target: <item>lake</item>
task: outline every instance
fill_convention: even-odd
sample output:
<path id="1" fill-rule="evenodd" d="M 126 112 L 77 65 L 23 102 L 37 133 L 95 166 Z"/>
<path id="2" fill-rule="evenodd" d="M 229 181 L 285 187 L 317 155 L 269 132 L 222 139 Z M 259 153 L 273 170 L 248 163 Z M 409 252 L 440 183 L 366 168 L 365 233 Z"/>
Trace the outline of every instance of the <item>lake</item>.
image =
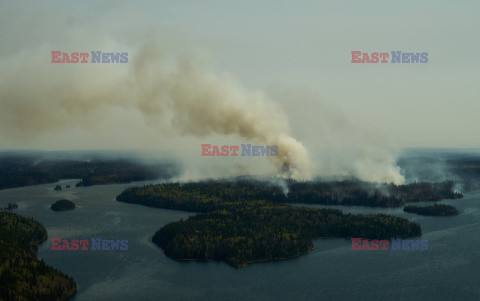
<path id="1" fill-rule="evenodd" d="M 303 300 L 473 300 L 480 300 L 480 191 L 465 194 L 463 199 L 441 201 L 460 209 L 461 215 L 450 217 L 430 217 L 404 213 L 401 208 L 376 208 L 315 205 L 311 207 L 340 209 L 352 213 L 383 213 L 407 218 L 420 223 L 423 233 L 421 239 L 428 239 L 428 251 L 352 251 L 350 239 L 320 239 L 315 241 L 315 249 L 310 253 L 291 260 L 257 263 L 238 269 L 221 262 L 177 262 L 165 256 L 163 250 L 151 242 L 153 234 L 167 223 L 187 218 L 193 213 L 144 207 L 139 205 L 117 202 L 114 198 L 127 187 L 139 185 L 147 182 L 128 184 L 85 187 L 75 187 L 76 180 L 64 180 L 57 183 L 10 189 L 0 191 L 0 207 L 4 207 L 10 202 L 18 204 L 19 208 L 13 212 L 34 218 L 44 225 L 48 232 L 49 239 L 39 246 L 38 257 L 48 264 L 73 277 L 79 290 L 72 300 Z M 128 239 L 128 251 L 52 251 L 50 238 L 72 239 L 86 239 L 97 238 L 117 240 Z M 74 211 L 54 212 L 48 207 L 62 197 L 74 201 L 77 207 Z M 73 187 L 57 192 L 52 189 L 59 184 Z"/>

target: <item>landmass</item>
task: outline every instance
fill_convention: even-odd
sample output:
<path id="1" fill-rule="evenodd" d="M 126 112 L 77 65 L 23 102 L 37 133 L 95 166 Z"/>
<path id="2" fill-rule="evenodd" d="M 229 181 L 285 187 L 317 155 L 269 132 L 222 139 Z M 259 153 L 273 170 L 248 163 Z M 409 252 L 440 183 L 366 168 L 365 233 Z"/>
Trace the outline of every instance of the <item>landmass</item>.
<path id="1" fill-rule="evenodd" d="M 287 199 L 280 187 L 252 181 L 229 182 L 225 181 L 209 181 L 197 183 L 148 185 L 143 187 L 129 188 L 117 197 L 118 201 L 140 204 L 153 207 L 191 211 L 202 213 L 180 221 L 168 224 L 156 232 L 152 241 L 164 249 L 166 255 L 177 260 L 222 260 L 235 267 L 241 267 L 253 262 L 293 258 L 307 253 L 313 249 L 313 240 L 322 237 L 336 237 L 340 238 L 357 237 L 379 239 L 397 237 L 410 237 L 422 235 L 420 225 L 401 218 L 384 215 L 360 215 L 344 214 L 339 210 L 298 207 L 285 204 Z"/>
<path id="2" fill-rule="evenodd" d="M 402 207 L 405 203 L 418 202 L 429 202 L 438 201 L 444 199 L 456 199 L 464 196 L 460 193 L 454 191 L 454 183 L 450 181 L 435 183 L 414 183 L 403 185 L 398 185 L 383 183 L 371 183 L 352 180 L 350 181 L 320 182 L 316 181 L 308 182 L 291 182 L 289 186 L 289 191 L 287 199 L 289 203 L 300 203 L 313 204 L 359 206 L 384 207 Z"/>
<path id="3" fill-rule="evenodd" d="M 77 289 L 76 284 L 72 278 L 38 260 L 37 257 L 38 244 L 46 240 L 47 236 L 47 232 L 43 226 L 32 218 L 24 217 L 11 213 L 2 211 L 0 214 L 0 300 L 65 300 L 76 292 Z"/>
<path id="4" fill-rule="evenodd" d="M 227 181 L 212 181 L 214 180 L 192 183 L 170 183 L 155 185 L 148 185 L 141 187 L 134 187 L 124 190 L 117 198 L 118 201 L 129 203 L 135 203 L 147 206 L 159 208 L 180 210 L 194 212 L 207 212 L 218 209 L 228 209 L 235 206 L 240 203 L 262 200 L 280 203 L 286 203 L 287 200 L 283 191 L 280 186 L 274 186 L 265 182 L 259 182 L 251 180 Z"/>
<path id="5" fill-rule="evenodd" d="M 236 180 L 232 181 L 206 181 L 195 183 L 176 183 L 146 186 L 141 188 L 133 188 L 125 190 L 119 197 L 119 201 L 134 203 L 140 198 L 143 205 L 168 209 L 178 209 L 187 211 L 202 212 L 209 211 L 212 206 L 216 207 L 219 199 L 227 200 L 266 200 L 278 203 L 292 203 L 338 205 L 349 205 L 379 207 L 399 207 L 412 202 L 430 202 L 445 199 L 454 199 L 463 197 L 461 193 L 453 191 L 454 182 L 428 183 L 415 183 L 403 185 L 372 183 L 355 180 L 322 182 L 318 181 L 303 182 L 287 181 L 287 188 L 288 192 L 285 196 L 283 188 L 267 182 L 248 180 Z M 176 190 L 174 195 L 169 194 L 170 190 Z"/>
<path id="6" fill-rule="evenodd" d="M 450 205 L 440 204 L 435 204 L 432 206 L 424 206 L 426 207 L 418 206 L 405 206 L 403 209 L 404 212 L 415 213 L 420 215 L 437 216 L 449 216 L 458 215 L 460 212 L 454 207 Z"/>
<path id="7" fill-rule="evenodd" d="M 140 181 L 162 179 L 170 179 L 180 174 L 180 169 L 171 161 L 167 163 L 157 163 L 161 161 L 148 161 L 137 159 L 135 155 L 127 154 L 114 155 L 121 157 L 116 158 L 108 152 L 104 153 L 80 152 L 37 152 L 5 151 L 0 153 L 0 190 L 10 188 L 58 182 L 61 179 L 81 179 L 76 186 L 84 186 L 129 183 L 135 181 Z M 410 150 L 407 156 L 402 157 L 397 162 L 408 181 L 413 182 L 420 179 L 430 183 L 417 183 L 418 187 L 436 182 L 453 181 L 460 188 L 454 190 L 469 191 L 480 189 L 480 158 L 477 153 L 471 153 L 455 152 L 447 150 L 438 151 L 430 150 Z M 397 194 L 390 198 L 382 199 L 386 194 L 382 193 L 377 196 L 368 189 L 369 203 L 374 204 L 381 204 L 386 207 L 395 206 L 402 206 L 401 190 Z M 320 191 L 320 193 L 314 191 L 318 199 L 324 199 L 320 204 L 332 203 L 336 204 L 353 205 L 357 202 L 358 198 L 353 199 L 348 197 L 340 199 L 334 194 L 330 197 L 327 193 Z M 365 192 L 365 188 L 362 183 L 358 192 Z M 381 187 L 380 192 L 384 192 L 385 187 Z M 291 198 L 296 194 L 292 193 Z M 351 190 L 353 186 L 349 184 Z"/>
<path id="8" fill-rule="evenodd" d="M 72 210 L 75 208 L 75 204 L 73 202 L 63 199 L 65 200 L 60 200 L 51 205 L 51 210 L 56 211 L 61 211 Z"/>
<path id="9" fill-rule="evenodd" d="M 178 175 L 178 170 L 173 164 L 159 163 L 143 163 L 137 160 L 131 159 L 102 159 L 88 160 L 52 159 L 49 158 L 45 159 L 40 156 L 34 156 L 9 154 L 0 156 L 0 190 L 4 189 L 57 182 L 61 179 L 81 179 L 77 186 L 84 186 L 114 184 L 159 179 L 167 179 L 172 177 Z M 62 190 L 58 188 L 54 190 Z"/>

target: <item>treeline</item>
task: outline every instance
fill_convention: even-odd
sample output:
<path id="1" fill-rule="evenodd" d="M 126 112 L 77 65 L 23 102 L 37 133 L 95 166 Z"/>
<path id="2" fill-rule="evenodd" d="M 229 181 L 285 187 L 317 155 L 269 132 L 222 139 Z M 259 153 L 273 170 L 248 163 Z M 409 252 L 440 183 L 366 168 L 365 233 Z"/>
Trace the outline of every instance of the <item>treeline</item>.
<path id="1" fill-rule="evenodd" d="M 224 206 L 230 205 L 226 203 L 263 200 L 279 203 L 297 203 L 335 205 L 350 205 L 380 207 L 400 207 L 409 202 L 435 201 L 458 198 L 463 196 L 453 191 L 454 184 L 450 182 L 434 183 L 414 183 L 406 185 L 385 184 L 356 181 L 316 182 L 302 182 L 288 181 L 288 192 L 286 196 L 281 187 L 272 185 L 267 182 L 263 182 L 252 180 L 226 181 L 212 181 L 193 183 L 176 183 L 144 186 L 127 189 L 117 197 L 118 201 L 143 204 L 147 206 L 197 212 L 206 212 L 216 209 L 224 209 L 219 207 L 219 202 Z"/>
<path id="2" fill-rule="evenodd" d="M 49 183 L 54 183 L 61 179 L 67 179 L 80 178 L 81 180 L 77 186 L 85 186 L 105 184 L 126 183 L 134 181 L 152 180 L 161 178 L 167 179 L 177 175 L 178 171 L 172 164 L 145 164 L 126 159 L 83 161 L 69 160 L 65 159 L 57 160 L 43 160 L 35 157 L 15 156 L 0 157 L 0 189 L 10 188 Z"/>
<path id="3" fill-rule="evenodd" d="M 426 207 L 418 206 L 405 206 L 403 209 L 404 212 L 415 213 L 420 215 L 437 216 L 449 216 L 458 215 L 460 212 L 454 207 L 450 205 L 440 204 L 435 204 L 432 206 L 424 206 Z"/>
<path id="4" fill-rule="evenodd" d="M 56 175 L 37 166 L 34 166 L 34 160 L 30 158 L 16 157 L 4 157 L 0 159 L 0 190 L 2 189 L 41 184 L 57 182 L 59 179 Z"/>
<path id="5" fill-rule="evenodd" d="M 413 183 L 405 185 L 399 185 L 383 183 L 372 183 L 357 181 L 315 182 L 296 182 L 292 181 L 289 185 L 289 191 L 287 199 L 288 203 L 301 203 L 314 204 L 337 205 L 350 205 L 380 207 L 399 207 L 411 202 L 438 201 L 444 199 L 452 199 L 461 198 L 462 194 L 453 191 L 454 186 L 454 182 L 428 183 Z"/>
<path id="6" fill-rule="evenodd" d="M 90 168 L 89 173 L 81 177 L 82 179 L 76 186 L 82 186 L 103 185 L 110 184 L 127 183 L 135 181 L 141 181 L 159 179 L 168 179 L 174 176 L 178 175 L 178 171 L 173 165 L 167 164 L 157 164 L 147 165 L 127 160 L 116 160 L 112 161 L 107 161 L 93 162 L 94 167 Z"/>
<path id="7" fill-rule="evenodd" d="M 197 183 L 151 185 L 127 189 L 117 197 L 118 201 L 140 204 L 153 207 L 191 211 L 202 213 L 189 218 L 169 224 L 157 231 L 152 240 L 165 250 L 166 255 L 179 260 L 223 260 L 238 268 L 252 262 L 296 257 L 307 252 L 313 248 L 313 240 L 320 237 L 348 237 L 381 238 L 416 236 L 421 235 L 420 226 L 405 219 L 383 215 L 372 216 L 344 214 L 338 210 L 295 207 L 285 204 L 288 200 L 280 187 L 254 181 L 208 181 Z"/>
<path id="8" fill-rule="evenodd" d="M 239 181 L 207 181 L 195 183 L 171 183 L 129 188 L 116 197 L 118 201 L 129 203 L 137 203 L 147 206 L 168 209 L 172 209 L 195 212 L 206 212 L 218 209 L 226 209 L 238 203 L 261 200 L 284 203 L 286 202 L 286 198 L 281 188 L 277 186 L 272 186 L 264 183 L 251 180 L 243 180 Z"/>
<path id="9" fill-rule="evenodd" d="M 72 278 L 51 267 L 46 265 L 43 261 L 38 261 L 37 254 L 38 244 L 46 240 L 47 233 L 44 227 L 36 221 L 31 218 L 24 217 L 11 213 L 0 211 L 0 300 L 65 300 L 76 292 L 76 284 Z"/>

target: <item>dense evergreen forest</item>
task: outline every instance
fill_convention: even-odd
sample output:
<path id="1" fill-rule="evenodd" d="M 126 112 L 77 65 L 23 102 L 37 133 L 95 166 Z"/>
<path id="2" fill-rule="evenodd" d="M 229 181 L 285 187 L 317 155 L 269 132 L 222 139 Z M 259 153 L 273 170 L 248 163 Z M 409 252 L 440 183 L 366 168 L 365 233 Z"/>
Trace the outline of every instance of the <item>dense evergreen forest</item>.
<path id="1" fill-rule="evenodd" d="M 280 186 L 275 186 L 269 183 L 252 180 L 240 180 L 238 181 L 207 181 L 195 183 L 179 183 L 152 185 L 127 189 L 117 197 L 117 200 L 131 203 L 139 203 L 143 205 L 168 209 L 176 209 L 197 212 L 206 212 L 218 207 L 220 202 L 223 206 L 227 206 L 229 202 L 249 200 L 264 200 L 279 203 L 295 203 L 341 205 L 349 205 L 387 207 L 402 207 L 406 202 L 437 201 L 444 199 L 453 199 L 463 197 L 460 193 L 453 192 L 453 182 L 431 183 L 416 183 L 405 185 L 370 183 L 357 181 L 317 182 L 302 182 L 288 181 L 288 192 L 286 196 Z"/>
<path id="2" fill-rule="evenodd" d="M 72 210 L 75 208 L 75 204 L 73 202 L 63 199 L 65 200 L 60 200 L 51 205 L 51 210 L 56 211 L 61 211 Z"/>
<path id="3" fill-rule="evenodd" d="M 273 186 L 266 183 L 249 180 L 242 180 L 240 181 L 209 181 L 194 183 L 174 183 L 154 185 L 149 185 L 142 187 L 135 187 L 127 189 L 117 197 L 118 201 L 141 204 L 147 206 L 168 209 L 173 209 L 196 212 L 206 212 L 218 209 L 227 209 L 240 203 L 261 200 L 283 203 L 286 203 L 286 198 L 281 188 L 277 186 Z"/>
<path id="4" fill-rule="evenodd" d="M 162 178 L 166 179 L 177 175 L 177 170 L 172 164 L 147 164 L 139 163 L 133 160 L 124 159 L 106 160 L 95 160 L 91 161 L 40 159 L 35 157 L 15 156 L 5 156 L 0 158 L 0 189 L 3 189 L 56 182 L 61 179 L 71 179 L 80 178 L 79 186 L 101 185 L 105 184 L 126 183 L 134 181 L 152 180 Z"/>
<path id="5" fill-rule="evenodd" d="M 437 201 L 444 199 L 452 199 L 461 198 L 463 194 L 453 191 L 454 186 L 454 182 L 428 183 L 413 183 L 405 185 L 398 185 L 382 183 L 370 183 L 358 181 L 338 181 L 336 182 L 290 182 L 289 187 L 288 202 L 291 203 L 325 204 L 330 205 L 350 205 L 380 207 L 398 207 L 402 206 L 407 202 Z"/>
<path id="6" fill-rule="evenodd" d="M 313 248 L 313 240 L 320 237 L 357 237 L 381 239 L 385 238 L 415 236 L 421 235 L 420 224 L 410 222 L 406 219 L 382 215 L 358 215 L 344 214 L 338 210 L 297 207 L 285 204 L 288 200 L 280 187 L 254 181 L 208 181 L 197 183 L 183 183 L 151 185 L 127 189 L 117 197 L 118 201 L 141 204 L 153 207 L 191 211 L 202 213 L 189 218 L 169 224 L 157 231 L 152 240 L 165 250 L 166 255 L 179 260 L 222 260 L 236 267 L 240 267 L 252 262 L 296 257 L 307 252 Z"/>
<path id="7" fill-rule="evenodd" d="M 415 213 L 420 215 L 439 216 L 447 216 L 458 215 L 460 212 L 454 207 L 449 205 L 441 204 L 434 204 L 436 205 L 423 207 L 421 206 L 405 206 L 403 209 L 404 212 Z"/>
<path id="8" fill-rule="evenodd" d="M 166 255 L 178 260 L 223 260 L 235 267 L 241 267 L 249 263 L 261 261 L 294 258 L 313 249 L 313 240 L 322 237 L 359 237 L 377 239 L 396 237 L 421 236 L 421 229 L 419 224 L 410 222 L 405 219 L 383 215 L 359 215 L 343 214 L 340 210 L 322 209 L 316 209 L 283 205 L 275 205 L 268 202 L 256 201 L 228 209 L 216 210 L 191 217 L 184 221 L 175 222 L 167 225 L 155 233 L 152 241 L 164 249 Z"/>
<path id="9" fill-rule="evenodd" d="M 32 218 L 24 217 L 8 212 L 0 211 L 0 300 L 64 300 L 75 293 L 77 289 L 74 280 L 70 277 L 47 265 L 42 261 L 37 261 L 37 252 L 38 244 L 46 240 L 47 233 L 44 227 Z"/>

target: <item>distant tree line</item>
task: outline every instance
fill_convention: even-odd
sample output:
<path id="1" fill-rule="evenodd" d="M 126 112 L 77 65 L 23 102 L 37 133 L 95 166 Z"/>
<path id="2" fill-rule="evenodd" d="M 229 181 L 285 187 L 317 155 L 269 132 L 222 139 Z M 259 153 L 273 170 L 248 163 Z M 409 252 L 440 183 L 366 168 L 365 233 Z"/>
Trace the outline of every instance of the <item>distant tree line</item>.
<path id="1" fill-rule="evenodd" d="M 277 186 L 268 185 L 253 181 L 245 180 L 241 181 L 206 181 L 195 183 L 171 183 L 156 185 L 150 185 L 139 187 L 128 188 L 117 197 L 118 201 L 130 203 L 138 203 L 147 206 L 168 209 L 174 209 L 195 212 L 207 212 L 218 209 L 226 209 L 243 202 L 250 202 L 258 200 L 263 200 L 273 202 L 285 203 L 287 199 L 281 188 Z"/>
<path id="2" fill-rule="evenodd" d="M 245 179 L 237 181 L 204 181 L 196 183 L 175 183 L 128 188 L 116 198 L 119 202 L 140 203 L 147 206 L 197 212 L 207 212 L 218 208 L 219 201 L 223 206 L 229 206 L 229 203 L 243 201 L 263 200 L 278 203 L 298 203 L 311 204 L 368 206 L 377 207 L 400 207 L 407 203 L 461 198 L 462 194 L 453 191 L 454 182 L 430 183 L 416 183 L 401 185 L 355 181 L 317 182 L 319 181 L 304 182 L 288 181 L 288 194 L 286 195 L 280 186 L 275 186 L 266 182 Z"/>
<path id="3" fill-rule="evenodd" d="M 454 207 L 450 205 L 440 204 L 435 204 L 432 206 L 405 206 L 403 209 L 404 212 L 415 213 L 420 215 L 439 216 L 447 216 L 458 215 L 460 212 Z"/>
<path id="4" fill-rule="evenodd" d="M 43 160 L 27 157 L 20 157 L 11 156 L 7 157 L 0 157 L 0 190 L 2 189 L 57 182 L 61 179 L 82 179 L 77 186 L 85 186 L 105 184 L 126 183 L 134 181 L 152 180 L 161 178 L 167 179 L 177 175 L 179 171 L 171 164 L 145 164 L 130 160 L 125 159 L 84 161 L 66 160 Z"/>
<path id="5" fill-rule="evenodd" d="M 288 203 L 305 203 L 310 204 L 343 205 L 368 206 L 377 207 L 399 207 L 410 202 L 417 202 L 438 201 L 444 199 L 452 199 L 461 198 L 463 194 L 453 191 L 454 183 L 449 181 L 438 183 L 414 183 L 403 185 L 399 185 L 383 183 L 373 183 L 358 181 L 314 182 L 296 182 L 292 181 L 289 185 L 289 191 L 287 199 Z"/>

